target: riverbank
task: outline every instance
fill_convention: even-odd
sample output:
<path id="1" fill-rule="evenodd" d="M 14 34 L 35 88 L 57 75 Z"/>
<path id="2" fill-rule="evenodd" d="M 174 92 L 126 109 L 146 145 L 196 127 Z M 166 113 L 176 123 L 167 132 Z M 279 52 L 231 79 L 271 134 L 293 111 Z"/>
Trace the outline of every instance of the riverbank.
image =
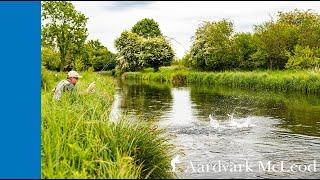
<path id="1" fill-rule="evenodd" d="M 42 119 L 41 130 L 42 134 L 41 157 L 41 166 L 42 178 L 173 178 L 174 174 L 171 171 L 170 163 L 172 155 L 172 148 L 164 134 L 163 130 L 155 128 L 152 124 L 143 122 L 136 123 L 130 122 L 124 118 L 114 123 L 109 121 L 109 116 L 115 91 L 115 82 L 111 77 L 103 76 L 96 73 L 88 72 L 79 73 L 83 76 L 77 85 L 78 91 L 84 91 L 90 82 L 96 80 L 96 92 L 92 94 L 82 95 L 78 95 L 67 92 L 66 91 L 59 102 L 55 102 L 52 97 L 52 88 L 61 80 L 65 78 L 65 73 L 56 73 L 44 70 L 42 74 L 41 111 Z"/>
<path id="2" fill-rule="evenodd" d="M 241 71 L 209 72 L 200 72 L 191 70 L 178 66 L 171 66 L 169 67 L 161 67 L 158 72 L 153 72 L 149 70 L 138 72 L 127 72 L 121 75 L 123 79 L 136 80 L 143 80 L 161 82 L 168 82 L 175 85 L 194 84 L 219 85 L 224 85 L 230 87 L 257 90 L 264 90 L 281 91 L 285 92 L 290 91 L 298 91 L 306 93 L 320 93 L 320 72 L 312 71 L 249 71 L 245 72 Z"/>

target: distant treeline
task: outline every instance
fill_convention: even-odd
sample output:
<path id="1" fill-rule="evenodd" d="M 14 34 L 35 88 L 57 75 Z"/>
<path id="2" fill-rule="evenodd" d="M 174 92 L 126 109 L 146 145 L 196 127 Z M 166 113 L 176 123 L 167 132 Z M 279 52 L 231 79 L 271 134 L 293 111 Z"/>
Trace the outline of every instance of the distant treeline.
<path id="1" fill-rule="evenodd" d="M 88 34 L 86 24 L 88 19 L 84 14 L 77 12 L 71 2 L 42 2 L 42 63 L 47 69 L 63 71 L 73 69 L 81 71 L 91 69 L 98 71 L 103 69 L 108 70 L 116 68 L 121 71 L 138 71 L 147 67 L 152 67 L 157 71 L 160 66 L 166 66 L 176 63 L 198 70 L 212 71 L 231 70 L 244 70 L 267 69 L 273 70 L 292 69 L 318 69 L 320 64 L 320 15 L 311 11 L 294 10 L 289 12 L 278 12 L 276 20 L 272 19 L 259 25 L 255 25 L 252 33 L 235 32 L 233 22 L 226 19 L 219 21 L 207 21 L 199 25 L 192 39 L 192 44 L 189 50 L 182 59 L 175 58 L 174 52 L 168 39 L 161 32 L 158 23 L 151 19 L 146 18 L 139 21 L 130 30 L 126 30 L 116 39 L 114 44 L 118 53 L 112 53 L 97 40 L 87 40 Z"/>
<path id="2" fill-rule="evenodd" d="M 320 18 L 319 14 L 309 11 L 294 10 L 290 12 L 279 12 L 276 20 L 272 20 L 259 25 L 254 26 L 254 33 L 235 33 L 233 23 L 225 19 L 217 22 L 205 22 L 200 25 L 197 30 L 190 50 L 183 58 L 183 63 L 187 66 L 202 70 L 242 70 L 265 69 L 302 69 L 319 68 L 320 62 Z"/>

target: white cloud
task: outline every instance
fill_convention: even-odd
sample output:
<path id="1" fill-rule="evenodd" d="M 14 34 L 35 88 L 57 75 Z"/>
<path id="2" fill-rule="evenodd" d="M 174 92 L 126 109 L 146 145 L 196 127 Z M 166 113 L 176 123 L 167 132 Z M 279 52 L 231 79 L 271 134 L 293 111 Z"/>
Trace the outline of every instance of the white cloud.
<path id="1" fill-rule="evenodd" d="M 251 32 L 254 24 L 260 24 L 270 19 L 270 15 L 274 17 L 278 11 L 290 11 L 296 8 L 305 10 L 310 9 L 320 13 L 320 2 L 292 1 L 260 1 L 256 2 L 248 1 L 192 1 L 150 1 L 146 2 L 120 1 L 107 1 L 103 2 L 95 1 L 72 1 L 77 10 L 85 14 L 89 19 L 87 25 L 89 33 L 89 39 L 97 39 L 109 49 L 114 52 L 116 51 L 114 47 L 114 41 L 124 30 L 128 30 L 138 21 L 144 18 L 152 18 L 159 23 L 161 30 L 164 35 L 176 39 L 171 41 L 177 56 L 182 57 L 186 49 L 189 49 L 191 42 L 191 38 L 194 34 L 196 29 L 201 22 L 205 20 L 213 21 L 225 18 L 233 21 L 235 26 L 235 30 L 239 32 Z"/>

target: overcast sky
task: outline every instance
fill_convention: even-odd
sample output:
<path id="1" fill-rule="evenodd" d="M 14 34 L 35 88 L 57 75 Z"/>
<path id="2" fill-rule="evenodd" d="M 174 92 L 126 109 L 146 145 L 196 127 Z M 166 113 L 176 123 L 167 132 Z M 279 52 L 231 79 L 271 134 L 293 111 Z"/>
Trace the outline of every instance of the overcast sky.
<path id="1" fill-rule="evenodd" d="M 111 51 L 116 52 L 114 45 L 114 40 L 125 30 L 130 30 L 133 25 L 138 21 L 144 18 L 153 18 L 159 25 L 162 33 L 167 37 L 174 38 L 171 42 L 178 58 L 182 57 L 185 51 L 188 50 L 191 44 L 191 38 L 194 34 L 197 27 L 203 21 L 216 21 L 226 17 L 234 23 L 235 31 L 240 32 L 252 32 L 253 25 L 262 23 L 270 19 L 271 16 L 275 18 L 278 11 L 290 11 L 296 8 L 304 10 L 310 9 L 320 14 L 320 2 L 312 1 L 308 2 L 302 1 L 272 1 L 266 2 L 260 1 L 256 2 L 248 1 L 190 1 L 138 1 L 90 1 L 72 1 L 76 9 L 86 15 L 89 19 L 87 25 L 89 33 L 88 39 L 97 39 Z"/>

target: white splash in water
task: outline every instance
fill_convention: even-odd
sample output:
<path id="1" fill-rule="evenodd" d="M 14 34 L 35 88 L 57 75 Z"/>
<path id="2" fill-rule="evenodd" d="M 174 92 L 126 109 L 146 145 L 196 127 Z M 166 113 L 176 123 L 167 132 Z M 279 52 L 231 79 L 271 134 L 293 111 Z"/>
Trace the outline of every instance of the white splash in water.
<path id="1" fill-rule="evenodd" d="M 211 114 L 209 115 L 210 121 L 210 126 L 215 128 L 219 128 L 220 126 L 219 122 L 214 118 L 213 118 Z"/>
<path id="2" fill-rule="evenodd" d="M 220 122 L 213 117 L 212 117 L 211 113 L 209 116 L 210 122 L 210 126 L 217 129 L 229 129 L 246 128 L 250 128 L 256 126 L 252 123 L 252 119 L 251 117 L 243 118 L 234 118 L 234 114 L 233 113 L 231 114 L 226 114 L 230 117 L 229 118 L 228 120 L 224 122 Z"/>

